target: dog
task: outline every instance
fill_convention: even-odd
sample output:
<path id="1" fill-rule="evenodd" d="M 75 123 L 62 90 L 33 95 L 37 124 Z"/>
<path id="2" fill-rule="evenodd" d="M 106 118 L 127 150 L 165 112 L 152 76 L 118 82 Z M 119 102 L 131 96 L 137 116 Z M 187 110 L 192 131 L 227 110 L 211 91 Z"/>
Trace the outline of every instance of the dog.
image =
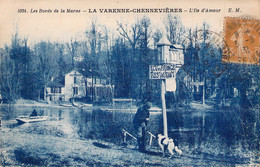
<path id="1" fill-rule="evenodd" d="M 163 152 L 163 157 L 165 157 L 165 153 L 168 148 L 168 150 L 171 155 L 170 157 L 171 159 L 174 153 L 172 152 L 175 151 L 180 155 L 182 154 L 182 151 L 176 146 L 175 145 L 173 141 L 173 139 L 169 138 L 167 138 L 161 134 L 158 134 L 158 143 L 160 147 Z"/>

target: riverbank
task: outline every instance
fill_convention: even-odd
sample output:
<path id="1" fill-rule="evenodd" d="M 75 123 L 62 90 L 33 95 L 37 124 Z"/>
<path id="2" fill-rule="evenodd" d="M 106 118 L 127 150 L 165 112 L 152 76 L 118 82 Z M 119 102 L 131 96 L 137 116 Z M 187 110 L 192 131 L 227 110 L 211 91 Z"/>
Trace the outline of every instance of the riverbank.
<path id="1" fill-rule="evenodd" d="M 110 110 L 104 106 L 96 106 L 84 108 L 57 106 L 46 104 L 46 106 L 38 106 L 38 102 L 32 101 L 24 101 L 13 105 L 1 106 L 2 126 L 0 132 L 0 166 L 105 166 L 251 166 L 258 166 L 260 162 L 257 146 L 258 142 L 256 137 L 251 136 L 250 140 L 246 137 L 250 135 L 255 135 L 258 133 L 250 123 L 245 126 L 240 126 L 240 115 L 233 111 L 223 112 L 210 107 L 210 105 L 203 105 L 199 103 L 192 103 L 188 109 L 177 107 L 171 111 L 168 110 L 168 121 L 169 136 L 175 139 L 176 144 L 183 152 L 182 156 L 176 156 L 172 159 L 162 158 L 162 154 L 155 139 L 151 146 L 148 146 L 148 153 L 140 153 L 136 148 L 136 141 L 129 138 L 127 138 L 128 147 L 122 147 L 123 138 L 122 129 L 128 130 L 131 134 L 135 135 L 132 123 L 135 108 L 133 107 L 131 111 L 118 108 L 118 110 L 113 110 L 111 105 Z M 48 116 L 51 119 L 45 122 L 40 122 L 18 125 L 14 118 L 21 115 L 29 115 L 35 108 L 40 115 Z M 151 112 L 148 130 L 155 134 L 162 132 L 161 117 L 161 112 Z M 248 117 L 243 117 L 243 125 L 246 121 Z M 241 131 L 241 128 L 247 127 L 247 131 Z"/>
<path id="2" fill-rule="evenodd" d="M 82 103 L 82 107 L 74 106 L 73 107 L 72 103 L 65 103 L 68 105 L 62 105 L 58 103 L 48 103 L 45 101 L 39 101 L 23 99 L 19 99 L 9 104 L 0 104 L 3 105 L 13 105 L 19 107 L 19 106 L 24 107 L 47 107 L 66 108 L 87 108 L 91 107 L 95 108 L 99 107 L 106 110 L 127 110 L 125 111 L 132 110 L 137 110 L 138 106 L 134 105 L 132 105 L 129 109 L 129 107 L 126 103 L 126 106 L 123 105 L 115 108 L 114 109 L 112 105 L 104 106 L 94 106 L 90 104 L 83 105 L 86 103 Z M 213 104 L 201 104 L 201 102 L 191 102 L 188 106 L 184 107 L 176 107 L 168 109 L 166 110 L 169 112 L 176 110 L 185 111 L 189 110 L 190 111 L 207 111 L 212 110 L 213 106 Z M 162 109 L 156 106 L 154 106 L 149 110 L 152 112 L 162 111 L 160 110 Z"/>
<path id="3" fill-rule="evenodd" d="M 18 106 L 23 106 L 27 107 L 26 106 L 32 107 L 36 106 L 34 107 L 63 107 L 58 104 L 48 104 L 47 102 L 43 101 L 28 100 L 24 99 L 19 99 L 11 103 L 4 103 L 0 105 L 5 106 L 11 105 Z"/>
<path id="4" fill-rule="evenodd" d="M 60 121 L 48 121 L 44 122 L 41 122 L 29 124 L 22 124 L 11 129 L 7 126 L 2 127 L 0 134 L 1 138 L 0 139 L 1 156 L 0 165 L 5 166 L 234 166 L 235 164 L 243 166 L 248 166 L 249 160 L 244 160 L 240 161 L 223 157 L 222 159 L 212 157 L 203 155 L 193 155 L 184 150 L 184 154 L 181 156 L 176 156 L 171 159 L 161 157 L 162 155 L 158 147 L 148 148 L 149 152 L 143 153 L 138 152 L 135 145 L 128 145 L 126 148 L 118 144 L 109 143 L 101 140 L 85 139 L 80 138 L 75 132 L 72 127 Z M 255 164 L 251 162 L 253 166 Z"/>
<path id="5" fill-rule="evenodd" d="M 63 102 L 61 103 L 57 102 L 49 103 L 45 101 L 41 100 L 40 101 L 30 100 L 23 99 L 19 99 L 11 103 L 6 103 L 0 104 L 2 106 L 9 106 L 24 107 L 37 107 L 35 108 L 44 107 L 61 108 L 80 108 L 78 109 L 93 107 L 93 105 L 92 104 L 82 103 L 75 103 L 73 104 L 69 102 Z"/>

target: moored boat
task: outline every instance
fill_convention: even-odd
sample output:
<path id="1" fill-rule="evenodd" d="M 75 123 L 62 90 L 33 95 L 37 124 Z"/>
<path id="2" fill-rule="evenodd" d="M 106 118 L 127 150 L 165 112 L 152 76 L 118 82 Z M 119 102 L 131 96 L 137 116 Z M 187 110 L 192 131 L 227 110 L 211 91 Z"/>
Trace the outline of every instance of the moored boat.
<path id="1" fill-rule="evenodd" d="M 16 118 L 17 122 L 20 123 L 31 123 L 35 122 L 46 121 L 48 118 L 48 116 L 20 116 Z"/>
<path id="2" fill-rule="evenodd" d="M 73 106 L 80 108 L 85 107 L 92 107 L 93 105 L 94 104 L 81 103 L 75 103 L 74 101 Z"/>
<path id="3" fill-rule="evenodd" d="M 61 102 L 60 106 L 67 107 L 73 107 L 73 105 L 72 104 L 62 103 Z"/>

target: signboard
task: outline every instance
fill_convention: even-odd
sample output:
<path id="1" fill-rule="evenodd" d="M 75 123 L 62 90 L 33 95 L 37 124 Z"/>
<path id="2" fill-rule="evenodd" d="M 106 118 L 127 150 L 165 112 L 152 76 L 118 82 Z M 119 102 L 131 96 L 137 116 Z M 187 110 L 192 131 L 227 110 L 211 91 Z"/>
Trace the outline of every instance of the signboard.
<path id="1" fill-rule="evenodd" d="M 196 86 L 196 90 L 199 91 L 199 87 L 197 86 L 204 86 L 204 82 L 192 82 L 189 84 Z"/>
<path id="2" fill-rule="evenodd" d="M 172 78 L 174 77 L 175 69 L 175 65 L 173 64 L 164 64 L 160 65 L 150 65 L 149 68 L 149 79 L 163 79 Z"/>
<path id="3" fill-rule="evenodd" d="M 166 79 L 166 91 L 175 92 L 176 90 L 176 79 L 174 78 L 169 78 L 171 79 Z"/>

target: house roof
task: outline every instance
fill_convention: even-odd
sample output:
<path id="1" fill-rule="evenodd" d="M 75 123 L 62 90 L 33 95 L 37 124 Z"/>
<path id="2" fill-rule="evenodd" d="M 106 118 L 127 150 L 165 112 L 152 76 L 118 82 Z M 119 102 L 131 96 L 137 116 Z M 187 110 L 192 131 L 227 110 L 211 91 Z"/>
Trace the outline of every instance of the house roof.
<path id="1" fill-rule="evenodd" d="M 87 71 L 87 72 L 83 69 L 76 68 L 78 69 L 73 69 L 75 70 L 83 75 L 83 76 L 88 77 L 92 77 L 93 76 L 95 78 L 105 79 L 106 77 L 101 73 L 97 71 Z"/>
<path id="2" fill-rule="evenodd" d="M 161 46 L 164 45 L 172 47 L 170 48 L 179 49 L 183 49 L 183 46 L 178 44 L 171 44 L 171 43 L 167 38 L 166 36 L 163 36 L 157 44 L 157 46 Z"/>
<path id="3" fill-rule="evenodd" d="M 181 45 L 175 44 L 171 46 L 175 49 L 183 49 L 183 46 Z"/>
<path id="4" fill-rule="evenodd" d="M 98 72 L 94 71 L 91 73 L 90 71 L 86 72 L 84 70 L 80 69 L 75 69 L 71 70 L 71 71 L 67 73 L 62 76 L 60 76 L 54 79 L 46 84 L 47 87 L 64 87 L 65 85 L 65 75 L 66 75 L 74 70 L 78 72 L 84 76 L 89 78 L 93 76 L 95 78 L 105 79 L 105 76 Z"/>
<path id="5" fill-rule="evenodd" d="M 65 85 L 65 77 L 63 76 L 61 76 L 54 79 L 54 80 L 47 83 L 46 86 L 49 87 L 64 87 Z"/>
<path id="6" fill-rule="evenodd" d="M 172 45 L 169 41 L 166 36 L 163 36 L 159 41 L 157 44 L 157 46 L 166 45 L 171 46 Z"/>

